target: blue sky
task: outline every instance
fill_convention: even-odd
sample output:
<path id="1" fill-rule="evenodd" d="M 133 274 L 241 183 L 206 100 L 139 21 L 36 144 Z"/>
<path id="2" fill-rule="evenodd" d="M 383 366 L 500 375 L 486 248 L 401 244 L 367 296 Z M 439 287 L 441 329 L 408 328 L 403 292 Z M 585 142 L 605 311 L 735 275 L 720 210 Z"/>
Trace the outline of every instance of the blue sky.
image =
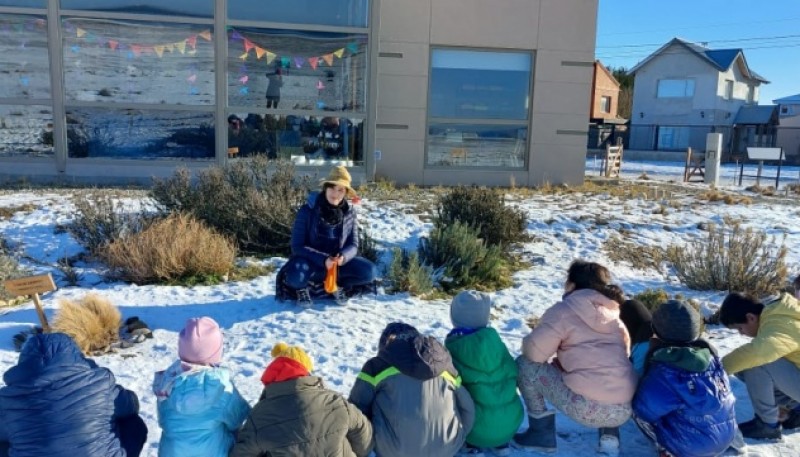
<path id="1" fill-rule="evenodd" d="M 707 42 L 708 47 L 715 49 L 741 48 L 750 67 L 772 83 L 761 86 L 759 104 L 771 104 L 773 99 L 800 94 L 800 0 L 675 0 L 667 1 L 647 0 L 600 0 L 598 23 L 596 57 L 606 66 L 630 68 L 674 37 L 696 42 Z"/>

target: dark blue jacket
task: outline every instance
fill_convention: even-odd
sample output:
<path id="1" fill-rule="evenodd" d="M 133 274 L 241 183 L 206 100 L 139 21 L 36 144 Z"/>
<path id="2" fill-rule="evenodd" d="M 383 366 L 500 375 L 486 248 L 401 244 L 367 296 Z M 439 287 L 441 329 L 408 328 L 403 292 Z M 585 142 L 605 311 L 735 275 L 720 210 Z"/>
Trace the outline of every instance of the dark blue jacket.
<path id="1" fill-rule="evenodd" d="M 0 389 L 0 420 L 11 444 L 12 455 L 19 457 L 127 457 L 116 435 L 115 419 L 136 415 L 139 408 L 137 395 L 117 385 L 113 375 L 107 368 L 100 368 L 92 361 L 84 357 L 69 335 L 58 333 L 32 335 L 22 348 L 18 364 L 7 371 L 3 377 L 6 386 Z"/>
<path id="2" fill-rule="evenodd" d="M 724 451 L 733 440 L 736 427 L 734 405 L 735 400 L 727 377 L 718 358 L 710 349 L 693 347 L 667 347 L 654 352 L 646 375 L 640 383 L 633 401 L 634 414 L 638 419 L 650 424 L 655 432 L 658 444 L 674 455 L 682 457 L 713 457 Z"/>
<path id="3" fill-rule="evenodd" d="M 292 229 L 291 244 L 292 254 L 301 256 L 308 259 L 313 263 L 323 267 L 327 258 L 339 253 L 343 255 L 345 264 L 358 254 L 358 228 L 355 209 L 346 199 L 344 202 L 342 223 L 337 228 L 339 235 L 339 246 L 336 252 L 325 252 L 322 241 L 318 235 L 319 224 L 322 223 L 317 199 L 325 198 L 324 194 L 317 192 L 311 192 L 307 201 L 299 210 Z"/>

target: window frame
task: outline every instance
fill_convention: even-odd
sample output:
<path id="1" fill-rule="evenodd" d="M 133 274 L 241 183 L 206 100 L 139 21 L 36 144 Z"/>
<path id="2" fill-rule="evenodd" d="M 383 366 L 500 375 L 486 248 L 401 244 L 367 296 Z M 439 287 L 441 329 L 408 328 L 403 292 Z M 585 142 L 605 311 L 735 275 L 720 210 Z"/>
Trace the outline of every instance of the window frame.
<path id="1" fill-rule="evenodd" d="M 601 112 L 605 113 L 610 114 L 611 112 L 612 99 L 611 96 L 601 95 L 600 106 Z"/>
<path id="2" fill-rule="evenodd" d="M 664 78 L 658 80 L 656 86 L 656 98 L 661 99 L 672 99 L 693 98 L 695 91 L 695 80 L 692 78 Z M 665 93 L 662 93 L 662 89 L 661 84 L 667 82 L 679 82 L 683 83 L 683 90 L 682 95 L 669 95 Z"/>
<path id="3" fill-rule="evenodd" d="M 429 48 L 427 101 L 426 116 L 424 127 L 425 131 L 424 140 L 423 169 L 440 170 L 500 170 L 523 171 L 528 169 L 530 158 L 533 105 L 534 81 L 534 73 L 536 66 L 536 54 L 535 50 L 496 48 L 444 46 L 431 44 Z M 436 117 L 431 114 L 430 101 L 432 97 L 433 65 L 434 53 L 439 50 L 450 51 L 481 52 L 501 54 L 521 54 L 529 56 L 530 62 L 527 89 L 527 106 L 525 119 L 469 118 Z M 470 165 L 438 165 L 429 163 L 430 125 L 473 125 L 477 127 L 498 126 L 505 126 L 511 128 L 523 125 L 526 131 L 522 164 L 518 166 L 506 166 L 502 165 L 492 166 Z"/>
<path id="4" fill-rule="evenodd" d="M 731 100 L 733 99 L 734 91 L 734 85 L 735 85 L 734 81 L 729 79 L 725 79 L 724 81 L 725 83 L 723 97 L 723 99 L 727 100 Z"/>

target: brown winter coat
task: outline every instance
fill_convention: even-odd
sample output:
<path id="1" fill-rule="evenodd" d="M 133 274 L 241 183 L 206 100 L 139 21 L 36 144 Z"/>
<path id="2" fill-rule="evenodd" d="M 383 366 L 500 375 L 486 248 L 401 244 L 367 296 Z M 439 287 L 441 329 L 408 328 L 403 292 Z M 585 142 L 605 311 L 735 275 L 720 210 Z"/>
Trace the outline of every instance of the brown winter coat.
<path id="1" fill-rule="evenodd" d="M 298 378 L 266 385 L 260 401 L 255 405 L 238 435 L 237 441 L 228 456 L 233 457 L 259 457 L 267 455 L 274 457 L 336 457 L 368 456 L 372 448 L 372 428 L 370 422 L 359 410 L 340 395 L 325 388 L 320 377 L 304 376 Z"/>

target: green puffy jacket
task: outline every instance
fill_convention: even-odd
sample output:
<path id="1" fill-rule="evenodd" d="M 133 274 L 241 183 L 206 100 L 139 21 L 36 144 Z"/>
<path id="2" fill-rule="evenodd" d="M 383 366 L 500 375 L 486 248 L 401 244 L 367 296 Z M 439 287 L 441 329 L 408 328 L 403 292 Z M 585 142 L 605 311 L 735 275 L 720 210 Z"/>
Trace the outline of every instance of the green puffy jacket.
<path id="1" fill-rule="evenodd" d="M 454 364 L 461 376 L 463 385 L 471 395 L 475 405 L 475 420 L 473 428 L 467 437 L 467 443 L 475 447 L 484 448 L 496 447 L 509 443 L 520 426 L 524 414 L 521 400 L 517 392 L 517 366 L 513 358 L 495 330 L 488 327 L 469 334 L 461 335 L 452 333 L 447 338 L 445 344 L 451 354 Z"/>

